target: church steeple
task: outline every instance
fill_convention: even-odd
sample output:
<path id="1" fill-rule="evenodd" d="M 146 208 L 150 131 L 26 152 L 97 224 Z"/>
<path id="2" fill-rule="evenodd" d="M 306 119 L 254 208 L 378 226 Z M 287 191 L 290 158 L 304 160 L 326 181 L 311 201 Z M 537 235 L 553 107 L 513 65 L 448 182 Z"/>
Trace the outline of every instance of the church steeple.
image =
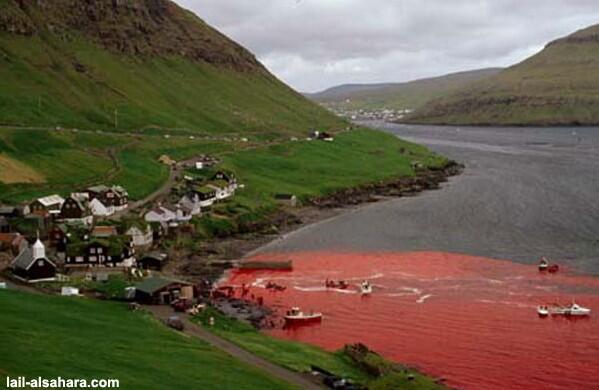
<path id="1" fill-rule="evenodd" d="M 45 258 L 46 257 L 45 252 L 45 247 L 43 243 L 41 241 L 39 237 L 39 232 L 38 230 L 38 235 L 36 241 L 32 247 L 32 251 L 33 257 L 36 261 L 38 259 Z"/>

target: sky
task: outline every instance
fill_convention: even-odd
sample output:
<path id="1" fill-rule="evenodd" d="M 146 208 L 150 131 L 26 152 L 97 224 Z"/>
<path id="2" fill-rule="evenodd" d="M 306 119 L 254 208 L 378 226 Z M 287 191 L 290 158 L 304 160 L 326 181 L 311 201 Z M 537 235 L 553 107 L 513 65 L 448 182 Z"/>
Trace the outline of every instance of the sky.
<path id="1" fill-rule="evenodd" d="M 253 52 L 270 71 L 297 90 L 304 92 L 314 92 L 336 85 L 350 83 L 399 82 L 445 74 L 453 72 L 487 67 L 506 66 L 516 63 L 541 50 L 547 42 L 599 22 L 599 1 L 594 0 L 249 0 L 174 0 L 180 5 L 195 12 L 204 20 Z"/>

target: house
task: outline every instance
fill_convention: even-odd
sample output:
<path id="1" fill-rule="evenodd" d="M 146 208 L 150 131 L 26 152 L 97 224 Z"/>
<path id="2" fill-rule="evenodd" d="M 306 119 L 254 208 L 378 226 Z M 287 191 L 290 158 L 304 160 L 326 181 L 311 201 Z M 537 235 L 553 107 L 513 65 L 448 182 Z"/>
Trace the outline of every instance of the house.
<path id="1" fill-rule="evenodd" d="M 202 208 L 207 208 L 213 205 L 216 200 L 217 200 L 216 195 L 216 191 L 214 188 L 207 186 L 198 186 L 193 189 L 192 193 L 191 198 L 195 202 Z"/>
<path id="2" fill-rule="evenodd" d="M 28 282 L 34 282 L 55 280 L 56 272 L 56 264 L 48 259 L 46 256 L 44 244 L 38 238 L 32 247 L 28 246 L 21 251 L 11 264 L 12 271 L 15 277 Z"/>
<path id="3" fill-rule="evenodd" d="M 297 197 L 293 194 L 287 194 L 281 193 L 275 195 L 275 200 L 279 203 L 284 204 L 291 207 L 296 207 L 297 205 Z"/>
<path id="4" fill-rule="evenodd" d="M 213 189 L 215 192 L 215 196 L 217 201 L 223 200 L 233 195 L 237 186 L 234 184 L 224 180 L 217 180 L 207 184 L 206 187 Z"/>
<path id="5" fill-rule="evenodd" d="M 168 208 L 161 206 L 159 206 L 146 213 L 144 218 L 146 222 L 151 222 L 149 223 L 155 222 L 167 224 L 172 221 L 176 219 L 176 212 L 171 210 Z"/>
<path id="6" fill-rule="evenodd" d="M 20 216 L 21 212 L 20 213 L 19 208 L 10 206 L 3 206 L 1 207 L 0 208 L 0 217 L 4 217 L 8 219 L 13 218 Z"/>
<path id="7" fill-rule="evenodd" d="M 193 299 L 195 295 L 193 285 L 187 282 L 160 277 L 151 277 L 146 279 L 139 284 L 135 286 L 135 300 L 141 303 L 148 304 L 165 304 L 167 305 L 178 299 Z"/>
<path id="8" fill-rule="evenodd" d="M 0 233 L 0 249 L 5 250 L 10 250 L 12 254 L 16 256 L 24 250 L 28 245 L 27 241 L 24 236 L 19 233 Z"/>
<path id="9" fill-rule="evenodd" d="M 5 216 L 0 216 L 0 233 L 10 233 L 12 229 L 12 228 Z"/>
<path id="10" fill-rule="evenodd" d="M 54 224 L 48 233 L 51 246 L 54 246 L 58 252 L 65 252 L 68 239 L 68 229 L 66 225 L 62 224 Z"/>
<path id="11" fill-rule="evenodd" d="M 118 235 L 117 227 L 113 226 L 95 226 L 92 230 L 90 235 L 94 238 L 107 238 Z"/>
<path id="12" fill-rule="evenodd" d="M 231 184 L 236 184 L 237 180 L 235 174 L 232 172 L 224 170 L 217 170 L 210 179 L 213 181 L 223 180 Z"/>
<path id="13" fill-rule="evenodd" d="M 133 246 L 140 247 L 148 246 L 152 245 L 153 241 L 153 231 L 150 225 L 151 224 L 143 223 L 132 224 L 125 232 L 125 235 L 130 237 L 132 242 Z"/>
<path id="14" fill-rule="evenodd" d="M 181 198 L 178 204 L 182 208 L 188 210 L 189 214 L 193 216 L 200 215 L 202 211 L 202 204 L 199 198 L 196 194 L 189 194 L 191 195 L 186 195 Z"/>
<path id="15" fill-rule="evenodd" d="M 90 226 L 93 222 L 93 217 L 91 209 L 90 209 L 86 198 L 72 195 L 65 199 L 61 207 L 58 215 L 56 215 L 56 219 L 67 223 L 80 223 L 86 226 Z"/>
<path id="16" fill-rule="evenodd" d="M 192 217 L 188 210 L 185 210 L 179 206 L 174 211 L 164 206 L 160 206 L 152 210 L 147 213 L 144 218 L 146 222 L 158 222 L 162 224 L 167 224 L 174 227 L 181 223 L 190 221 Z"/>
<path id="17" fill-rule="evenodd" d="M 52 195 L 40 198 L 35 200 L 29 204 L 29 209 L 30 213 L 42 216 L 53 215 L 60 213 L 61 207 L 65 200 L 59 195 Z"/>
<path id="18" fill-rule="evenodd" d="M 138 267 L 145 270 L 153 270 L 160 271 L 163 267 L 168 258 L 167 254 L 155 252 L 150 252 L 141 257 L 137 262 Z"/>
<path id="19" fill-rule="evenodd" d="M 65 266 L 68 267 L 132 267 L 135 263 L 135 251 L 129 241 L 120 236 L 104 239 L 93 239 L 87 241 L 68 243 L 65 258 Z"/>
<path id="20" fill-rule="evenodd" d="M 93 214 L 99 216 L 106 216 L 114 214 L 116 212 L 124 210 L 128 207 L 129 197 L 128 193 L 122 186 L 114 186 L 110 187 L 103 185 L 98 185 L 86 189 L 85 193 L 87 194 Z"/>

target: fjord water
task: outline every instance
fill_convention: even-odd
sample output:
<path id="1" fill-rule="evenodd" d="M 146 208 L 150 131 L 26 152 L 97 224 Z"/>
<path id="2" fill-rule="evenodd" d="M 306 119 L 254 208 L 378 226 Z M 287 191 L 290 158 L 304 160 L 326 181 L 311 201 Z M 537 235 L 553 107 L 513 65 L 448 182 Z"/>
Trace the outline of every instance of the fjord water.
<path id="1" fill-rule="evenodd" d="M 467 165 L 464 173 L 438 190 L 407 198 L 395 199 L 363 207 L 293 233 L 263 248 L 256 256 L 267 259 L 294 259 L 294 271 L 285 273 L 266 271 L 231 273 L 230 284 L 253 284 L 252 294 L 262 297 L 280 313 L 292 305 L 325 313 L 322 325 L 287 330 L 278 328 L 270 331 L 274 336 L 306 341 L 334 350 L 346 343 L 362 342 L 388 357 L 420 367 L 428 373 L 445 378 L 451 386 L 468 389 L 594 389 L 599 388 L 599 212 L 599 128 L 472 128 L 381 125 L 384 129 L 428 146 Z M 536 313 L 537 304 L 569 303 L 573 298 L 594 310 L 590 319 L 539 318 Z M 541 275 L 534 266 L 542 254 L 554 259 L 563 267 L 557 275 Z M 350 280 L 354 284 L 349 291 L 328 291 L 323 287 L 325 278 Z M 355 285 L 364 278 L 373 281 L 376 289 L 371 297 L 359 297 Z M 269 279 L 290 287 L 282 293 L 272 293 L 262 287 Z"/>

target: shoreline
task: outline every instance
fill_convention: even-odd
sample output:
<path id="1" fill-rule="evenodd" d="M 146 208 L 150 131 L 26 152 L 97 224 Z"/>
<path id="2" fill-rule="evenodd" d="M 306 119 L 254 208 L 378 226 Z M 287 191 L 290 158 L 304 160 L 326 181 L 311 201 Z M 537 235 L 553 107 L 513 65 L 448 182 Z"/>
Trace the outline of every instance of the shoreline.
<path id="1" fill-rule="evenodd" d="M 283 239 L 288 235 L 335 218 L 343 214 L 354 211 L 371 204 L 408 196 L 416 196 L 426 191 L 440 189 L 442 184 L 447 182 L 449 178 L 460 175 L 465 166 L 452 160 L 448 160 L 440 167 L 418 169 L 415 176 L 394 178 L 339 190 L 325 196 L 312 198 L 303 206 L 295 208 L 281 208 L 268 217 L 256 231 L 250 233 L 234 234 L 228 237 L 216 238 L 207 241 L 200 253 L 188 255 L 185 259 L 173 261 L 169 268 L 177 275 L 191 277 L 202 277 L 212 282 L 217 282 L 223 278 L 227 270 L 233 268 L 240 262 L 254 255 L 270 243 Z"/>

